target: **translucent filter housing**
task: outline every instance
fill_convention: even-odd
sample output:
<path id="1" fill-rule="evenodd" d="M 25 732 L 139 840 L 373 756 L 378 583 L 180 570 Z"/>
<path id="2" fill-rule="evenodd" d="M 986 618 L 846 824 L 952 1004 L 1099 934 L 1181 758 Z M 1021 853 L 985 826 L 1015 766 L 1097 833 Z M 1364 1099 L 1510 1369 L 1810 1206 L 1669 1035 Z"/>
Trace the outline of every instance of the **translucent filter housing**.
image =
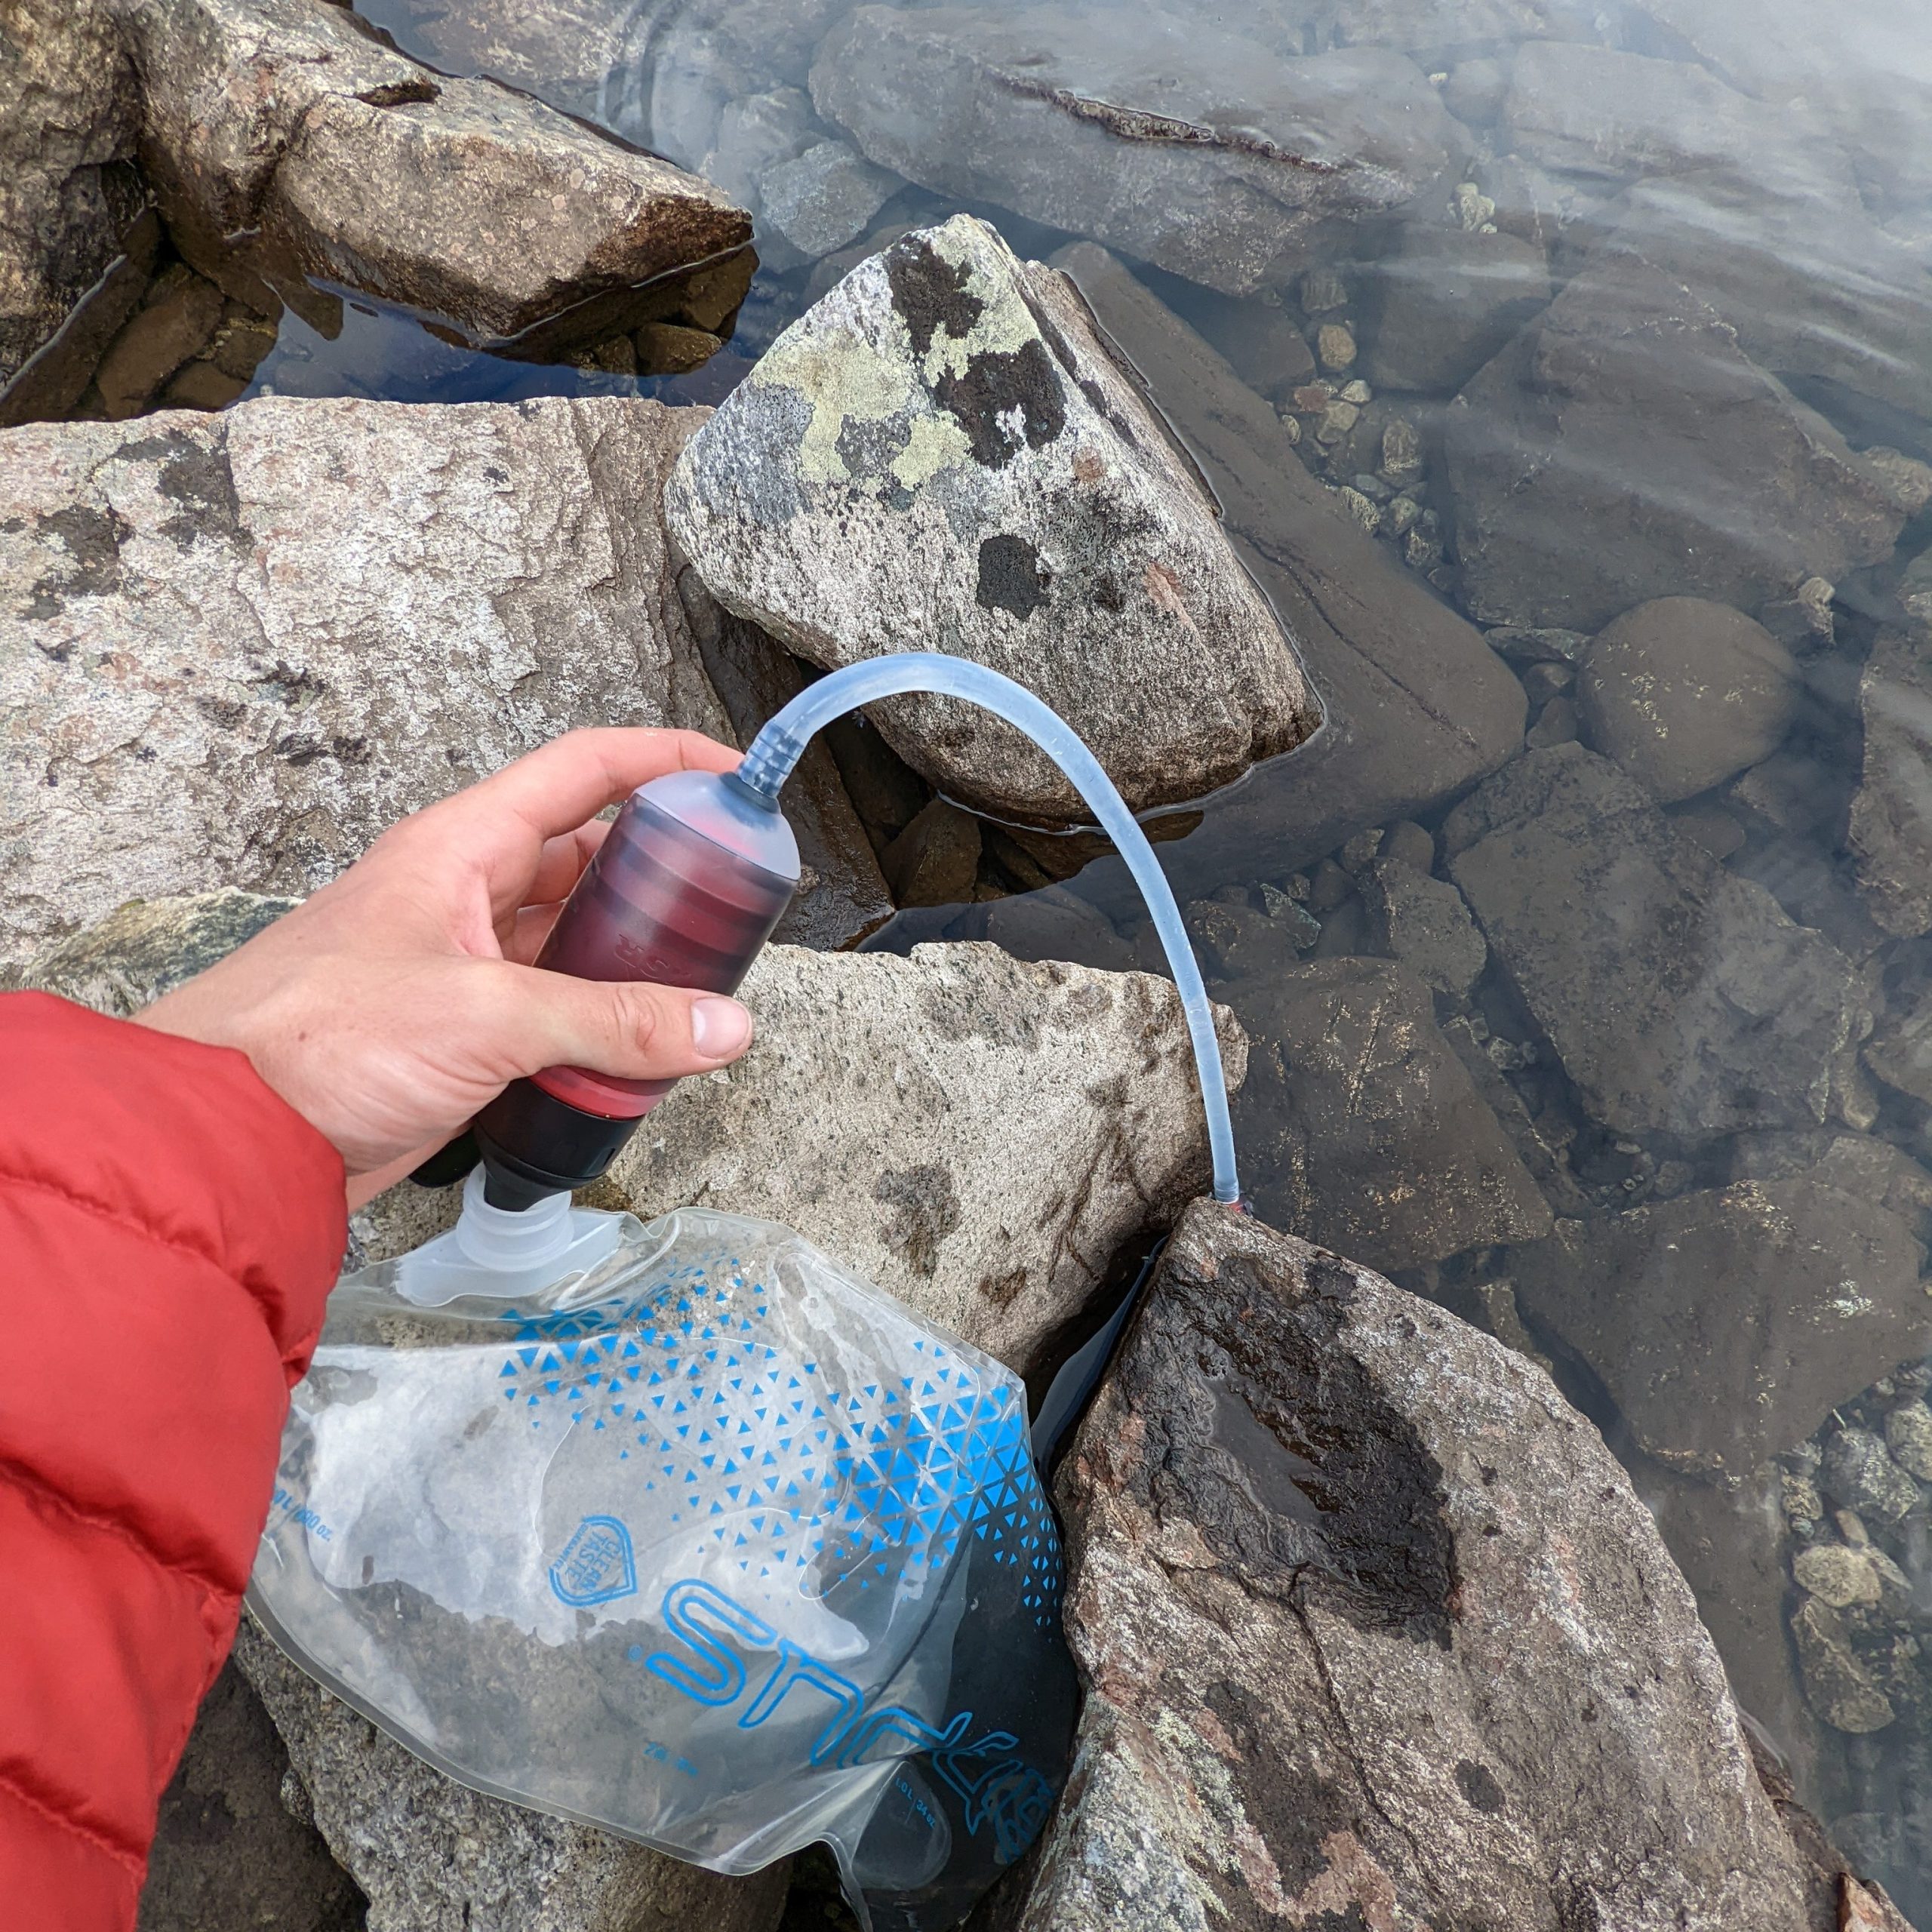
<path id="1" fill-rule="evenodd" d="M 540 968 L 592 980 L 641 980 L 723 993 L 734 992 L 791 901 L 800 875 L 796 841 L 782 814 L 748 801 L 714 774 L 681 773 L 652 783 L 632 795 L 559 918 L 537 962 Z M 568 1066 L 535 1075 L 535 1083 L 555 1099 L 606 1118 L 641 1118 L 675 1081 L 629 1080 Z"/>
<path id="2" fill-rule="evenodd" d="M 678 773 L 643 786 L 627 801 L 562 912 L 537 962 L 540 968 L 589 980 L 647 981 L 720 993 L 734 992 L 792 900 L 800 875 L 796 841 L 780 812 L 728 778 L 709 773 Z M 627 1079 L 577 1066 L 554 1066 L 513 1084 L 478 1118 L 478 1136 L 499 1205 L 521 1207 L 545 1193 L 581 1184 L 601 1172 L 632 1127 L 675 1082 Z"/>

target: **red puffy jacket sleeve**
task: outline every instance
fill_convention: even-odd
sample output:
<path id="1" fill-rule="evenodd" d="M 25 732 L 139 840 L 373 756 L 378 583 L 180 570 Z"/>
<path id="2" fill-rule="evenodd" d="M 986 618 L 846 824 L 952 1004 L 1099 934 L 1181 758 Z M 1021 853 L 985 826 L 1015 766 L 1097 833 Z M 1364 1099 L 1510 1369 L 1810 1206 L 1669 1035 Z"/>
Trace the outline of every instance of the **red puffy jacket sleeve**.
<path id="1" fill-rule="evenodd" d="M 261 1081 L 245 1057 L 101 1017 L 44 995 L 0 995 L 0 1921 L 36 1932 L 122 1932 L 133 1925 L 159 1798 L 229 1644 L 271 1492 L 289 1388 L 306 1369 L 346 1241 L 343 1165 L 335 1151 Z"/>

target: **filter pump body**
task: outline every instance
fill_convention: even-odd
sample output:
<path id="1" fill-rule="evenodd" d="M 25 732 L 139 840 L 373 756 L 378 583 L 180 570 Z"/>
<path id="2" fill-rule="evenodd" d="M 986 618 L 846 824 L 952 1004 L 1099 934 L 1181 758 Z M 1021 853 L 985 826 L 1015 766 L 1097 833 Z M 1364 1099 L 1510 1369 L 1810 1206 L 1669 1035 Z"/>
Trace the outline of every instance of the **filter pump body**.
<path id="1" fill-rule="evenodd" d="M 774 799 L 743 786 L 734 775 L 681 771 L 653 781 L 632 794 L 561 912 L 535 964 L 540 968 L 599 981 L 647 981 L 724 994 L 734 992 L 791 902 L 801 875 L 796 838 Z M 629 1080 L 575 1066 L 556 1066 L 513 1083 L 477 1118 L 475 1131 L 490 1206 L 515 1211 L 596 1179 L 674 1081 Z"/>

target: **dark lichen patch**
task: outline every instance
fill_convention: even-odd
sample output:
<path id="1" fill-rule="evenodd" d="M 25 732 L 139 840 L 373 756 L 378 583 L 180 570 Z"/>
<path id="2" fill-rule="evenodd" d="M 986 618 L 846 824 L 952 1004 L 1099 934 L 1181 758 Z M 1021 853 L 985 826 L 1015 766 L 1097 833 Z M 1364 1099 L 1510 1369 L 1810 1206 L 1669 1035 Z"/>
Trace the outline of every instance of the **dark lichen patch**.
<path id="1" fill-rule="evenodd" d="M 935 398 L 965 431 L 973 458 L 987 468 L 1003 468 L 1018 452 L 1022 443 L 1036 449 L 1059 437 L 1066 424 L 1066 399 L 1062 379 L 1044 344 L 1035 337 L 1014 352 L 985 352 L 971 356 L 961 374 L 946 374 L 935 383 Z"/>
<path id="2" fill-rule="evenodd" d="M 248 547 L 251 540 L 242 527 L 240 506 L 226 452 L 184 438 L 174 438 L 178 448 L 163 462 L 156 481 L 157 491 L 182 508 L 160 525 L 161 532 L 183 551 L 202 537 Z"/>
<path id="3" fill-rule="evenodd" d="M 985 538 L 980 547 L 976 600 L 982 609 L 1004 611 L 1023 622 L 1048 601 L 1052 574 L 1030 541 L 1016 534 L 1001 533 Z"/>
<path id="4" fill-rule="evenodd" d="M 406 105 L 431 103 L 440 97 L 441 89 L 426 76 L 387 84 L 359 92 L 355 97 L 363 103 L 380 108 L 392 108 Z"/>
<path id="5" fill-rule="evenodd" d="M 929 1278 L 936 1272 L 940 1243 L 961 1224 L 961 1207 L 951 1173 L 937 1164 L 924 1164 L 903 1170 L 889 1171 L 879 1177 L 872 1192 L 875 1200 L 894 1211 L 884 1232 L 886 1242 L 919 1276 Z"/>
<path id="6" fill-rule="evenodd" d="M 1238 1253 L 1214 1257 L 1170 1250 L 1131 1352 L 1117 1374 L 1128 1411 L 1148 1417 L 1147 1492 L 1157 1515 L 1191 1519 L 1212 1550 L 1258 1595 L 1318 1604 L 1364 1631 L 1395 1633 L 1447 1647 L 1457 1579 L 1441 1469 L 1408 1419 L 1388 1400 L 1345 1340 L 1355 1281 L 1346 1264 L 1317 1253 L 1301 1271 L 1291 1257 Z"/>
<path id="7" fill-rule="evenodd" d="M 1467 1758 L 1458 1761 L 1454 1772 L 1457 1783 L 1466 1800 L 1477 1810 L 1491 1816 L 1504 1809 L 1505 1795 L 1496 1778 L 1486 1767 Z"/>
<path id="8" fill-rule="evenodd" d="M 45 573 L 31 586 L 25 616 L 29 619 L 44 619 L 58 614 L 70 597 L 106 595 L 119 584 L 120 550 L 133 533 L 131 526 L 110 507 L 100 509 L 78 503 L 34 518 L 36 539 L 54 542 L 66 552 L 66 565 Z"/>
<path id="9" fill-rule="evenodd" d="M 925 355 L 941 329 L 955 340 L 970 336 L 985 312 L 985 302 L 968 290 L 970 269 L 946 261 L 922 236 L 911 236 L 895 245 L 885 255 L 886 271 L 894 308 L 906 325 L 915 354 Z"/>

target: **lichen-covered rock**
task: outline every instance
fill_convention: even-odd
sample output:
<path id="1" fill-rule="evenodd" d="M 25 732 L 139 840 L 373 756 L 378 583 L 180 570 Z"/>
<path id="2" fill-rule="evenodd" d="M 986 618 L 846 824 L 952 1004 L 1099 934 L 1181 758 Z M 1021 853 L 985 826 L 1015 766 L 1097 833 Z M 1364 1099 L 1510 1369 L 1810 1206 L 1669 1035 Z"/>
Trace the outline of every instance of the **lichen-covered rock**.
<path id="1" fill-rule="evenodd" d="M 1448 870 L 1475 915 L 1492 953 L 1516 986 L 1594 1116 L 1620 1131 L 1697 1136 L 1823 1123 L 1871 1025 L 1871 993 L 1847 958 L 1818 933 L 1794 924 L 1763 888 L 1725 871 L 1703 847 L 1683 835 L 1617 767 L 1577 744 L 1527 752 L 1453 811 L 1444 828 Z"/>
<path id="2" fill-rule="evenodd" d="M 1534 1367 L 1452 1317 L 1349 1263 L 1204 1202 L 1189 1209 L 1060 1482 L 1069 1536 L 1069 1634 L 1089 1688 L 1077 1758 L 1020 1922 L 1031 1932 L 1208 1932 L 1212 1927 L 1462 1925 L 1524 1932 L 1596 1923 L 1645 1932 L 1695 1927 L 1808 1932 L 1805 1866 L 1758 1778 L 1719 1662 L 1648 1515 L 1598 1437 Z"/>
<path id="3" fill-rule="evenodd" d="M 1549 1209 L 1498 1121 L 1436 1026 L 1429 989 L 1400 964 L 1374 959 L 1340 957 L 1238 982 L 1224 989 L 1252 1035 L 1252 1065 L 1239 1109 L 1248 1189 L 1260 1211 L 1311 1239 L 1391 1269 L 1414 1266 L 1485 1244 L 1540 1239 L 1552 1226 Z"/>
<path id="4" fill-rule="evenodd" d="M 780 337 L 689 446 L 666 492 L 667 515 L 680 544 L 716 598 L 827 667 L 912 648 L 952 651 L 1017 676 L 1079 730 L 1133 806 L 1163 804 L 1204 792 L 1309 734 L 1319 716 L 1287 638 L 1219 530 L 1211 502 L 1153 414 L 1097 341 L 1079 298 L 1051 271 L 1020 262 L 985 223 L 964 216 L 905 238 L 856 269 Z M 945 792 L 1001 815 L 1048 820 L 1084 816 L 1084 808 L 1051 760 L 1015 730 L 960 702 L 916 696 L 872 708 L 888 741 Z"/>
<path id="5" fill-rule="evenodd" d="M 746 1879 L 722 1877 L 583 1824 L 568 1822 L 472 1791 L 445 1777 L 306 1676 L 246 1617 L 238 1634 L 235 1660 L 273 1718 L 322 1837 L 368 1898 L 368 1932 L 774 1932 L 783 1915 L 789 1860 Z"/>
<path id="6" fill-rule="evenodd" d="M 1669 595 L 1695 595 L 1753 611 L 1815 574 L 1831 580 L 1888 556 L 1904 518 L 1878 475 L 1854 457 L 1837 430 L 1743 354 L 1734 331 L 1698 296 L 1641 258 L 1621 254 L 1591 265 L 1468 385 L 1444 416 L 1444 452 L 1467 604 L 1482 623 L 1596 629 L 1635 604 Z"/>
<path id="7" fill-rule="evenodd" d="M 1642 1450 L 1671 1468 L 1709 1477 L 1737 1478 L 1819 1427 L 1834 1406 L 1932 1343 L 1932 1310 L 1918 1281 L 1924 1254 L 1904 1221 L 1884 1208 L 1807 1180 L 1791 1178 L 1694 1192 L 1593 1221 L 1562 1220 L 1552 1239 L 1512 1256 L 1512 1269 L 1524 1311 L 1595 1367 Z M 1903 1487 L 1898 1515 L 1917 1493 L 1875 1437 L 1878 1457 Z"/>
<path id="8" fill-rule="evenodd" d="M 850 14 L 822 42 L 811 73 L 814 103 L 875 162 L 940 193 L 1003 205 L 1029 219 L 1109 243 L 1230 295 L 1280 285 L 1308 263 L 1346 248 L 1354 223 L 1418 205 L 1447 179 L 1455 153 L 1466 141 L 1414 62 L 1389 50 L 1360 49 L 1284 58 L 1279 33 L 1265 26 L 1251 39 L 1178 11 L 1100 16 L 1072 7 L 896 8 L 866 5 Z"/>
<path id="9" fill-rule="evenodd" d="M 682 1204 L 780 1220 L 915 1308 L 1018 1368 L 1029 1370 L 1130 1243 L 1161 1229 L 1208 1180 L 1204 1121 L 1179 995 L 1165 980 L 1063 964 L 1023 964 L 991 944 L 915 947 L 910 955 L 820 954 L 774 946 L 759 957 L 741 990 L 758 1023 L 752 1048 L 731 1069 L 681 1083 L 653 1112 L 611 1174 L 617 1190 L 646 1219 Z M 1238 1087 L 1247 1064 L 1244 1036 L 1224 1013 L 1220 1035 L 1227 1078 Z"/>
<path id="10" fill-rule="evenodd" d="M 750 218 L 709 184 L 497 82 L 438 75 L 395 51 L 330 0 L 118 0 L 143 79 L 143 162 L 177 240 L 195 263 L 246 300 L 258 272 L 272 281 L 304 273 L 443 318 L 478 340 L 515 337 L 572 311 L 560 327 L 571 340 L 608 332 L 592 302 L 629 303 L 635 285 L 687 269 L 747 243 Z"/>
<path id="11" fill-rule="evenodd" d="M 617 398 L 437 407 L 263 398 L 214 417 L 170 413 L 134 425 L 42 424 L 0 432 L 0 952 L 20 952 L 137 898 L 232 888 L 298 895 L 327 881 L 389 823 L 574 725 L 675 724 L 730 734 L 685 627 L 653 505 L 691 423 L 689 414 Z"/>
<path id="12" fill-rule="evenodd" d="M 106 0 L 5 0 L 0 5 L 0 389 L 47 340 L 119 252 L 122 233 L 144 199 L 133 165 L 139 123 L 134 67 Z"/>

